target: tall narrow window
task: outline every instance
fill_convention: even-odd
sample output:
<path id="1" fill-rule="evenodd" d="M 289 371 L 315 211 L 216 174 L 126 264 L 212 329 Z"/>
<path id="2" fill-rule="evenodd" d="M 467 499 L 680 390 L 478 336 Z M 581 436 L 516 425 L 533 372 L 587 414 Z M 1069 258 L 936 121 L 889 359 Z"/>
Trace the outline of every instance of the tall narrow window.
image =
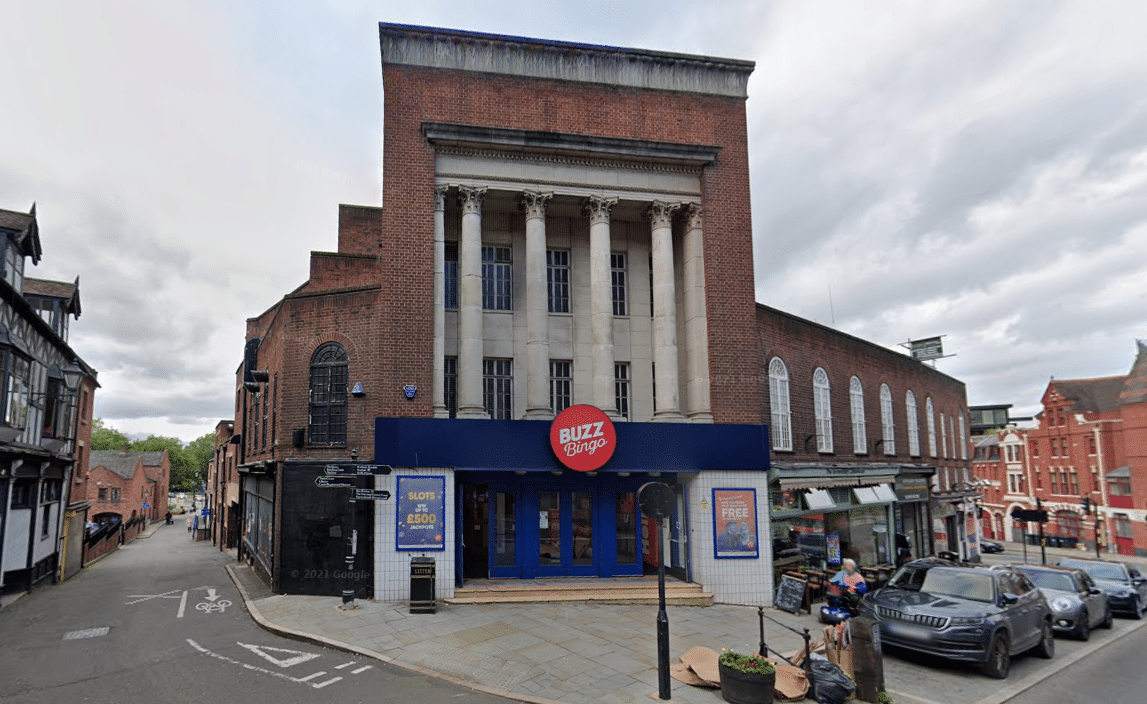
<path id="1" fill-rule="evenodd" d="M 512 419 L 512 359 L 483 359 L 484 405 L 486 411 L 492 419 Z"/>
<path id="2" fill-rule="evenodd" d="M 628 314 L 626 283 L 626 253 L 611 253 L 611 276 L 613 311 L 615 316 L 624 316 Z"/>
<path id="3" fill-rule="evenodd" d="M 893 403 L 892 394 L 890 389 L 887 384 L 882 384 L 880 392 L 881 406 L 882 435 L 884 455 L 892 456 L 896 454 L 895 441 Z"/>
<path id="4" fill-rule="evenodd" d="M 457 417 L 457 384 L 458 380 L 457 367 L 457 357 L 451 356 L 444 357 L 444 403 L 448 411 L 450 419 Z"/>
<path id="5" fill-rule="evenodd" d="M 483 309 L 488 310 L 512 310 L 512 262 L 511 247 L 482 247 L 482 269 Z"/>
<path id="6" fill-rule="evenodd" d="M 277 436 L 276 432 L 277 428 L 277 398 L 278 376 L 278 372 L 276 372 L 273 379 L 273 394 L 271 406 L 271 443 L 273 447 L 277 441 Z"/>
<path id="7" fill-rule="evenodd" d="M 347 386 L 349 361 L 346 350 L 340 344 L 332 342 L 321 345 L 312 357 L 310 375 L 310 418 L 308 440 L 310 444 L 321 445 L 345 444 L 347 429 Z"/>
<path id="8" fill-rule="evenodd" d="M 564 250 L 547 250 L 546 254 L 547 262 L 548 310 L 552 313 L 570 313 L 570 279 L 569 252 Z"/>
<path id="9" fill-rule="evenodd" d="M 556 415 L 571 405 L 571 361 L 550 361 L 550 402 L 552 412 Z"/>
<path id="10" fill-rule="evenodd" d="M 940 448 L 941 456 L 946 458 L 950 456 L 948 449 L 948 439 L 945 422 L 945 415 L 941 412 L 939 415 L 940 441 Z"/>
<path id="11" fill-rule="evenodd" d="M 830 386 L 827 374 L 823 368 L 817 368 L 814 373 L 813 383 L 814 399 L 814 411 L 816 423 L 817 452 L 828 453 L 833 452 Z"/>
<path id="12" fill-rule="evenodd" d="M 929 452 L 930 456 L 935 459 L 938 455 L 935 416 L 934 405 L 931 397 L 926 397 L 926 412 L 927 433 Z"/>
<path id="13" fill-rule="evenodd" d="M 791 413 L 789 387 L 789 378 L 786 365 L 780 358 L 774 356 L 769 365 L 769 388 L 772 425 L 773 445 L 773 450 L 792 451 Z"/>
<path id="14" fill-rule="evenodd" d="M 458 309 L 458 288 L 459 284 L 458 267 L 458 244 L 454 242 L 445 242 L 444 271 L 444 307 L 448 309 Z"/>
<path id="15" fill-rule="evenodd" d="M 630 420 L 630 387 L 629 364 L 615 364 L 615 400 L 617 413 L 622 419 Z"/>
<path id="16" fill-rule="evenodd" d="M 867 445 L 863 387 L 858 377 L 853 376 L 850 381 L 850 403 L 854 448 L 855 454 L 867 454 Z"/>
<path id="17" fill-rule="evenodd" d="M 258 395 L 261 397 L 261 411 L 260 440 L 261 450 L 266 450 L 267 442 L 268 425 L 269 415 L 269 395 L 265 386 Z"/>
<path id="18" fill-rule="evenodd" d="M 959 422 L 958 420 L 959 430 L 960 446 L 961 450 L 960 453 L 961 459 L 966 460 L 968 459 L 968 441 L 966 433 L 966 426 L 964 413 L 962 411 L 959 415 Z"/>
<path id="19" fill-rule="evenodd" d="M 920 448 L 919 427 L 916 399 L 913 391 L 910 390 L 906 392 L 906 416 L 908 437 L 909 451 L 910 456 L 917 457 L 921 454 Z"/>
<path id="20" fill-rule="evenodd" d="M 5 350 L 4 358 L 6 365 L 4 382 L 6 386 L 4 422 L 8 427 L 22 429 L 26 427 L 29 401 L 29 392 L 30 364 L 28 360 L 10 350 Z"/>

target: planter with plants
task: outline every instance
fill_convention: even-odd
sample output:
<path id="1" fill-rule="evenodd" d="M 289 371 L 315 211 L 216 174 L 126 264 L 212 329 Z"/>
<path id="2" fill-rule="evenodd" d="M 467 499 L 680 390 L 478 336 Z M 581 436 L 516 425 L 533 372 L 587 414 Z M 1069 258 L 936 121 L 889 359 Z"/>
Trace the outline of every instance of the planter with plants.
<path id="1" fill-rule="evenodd" d="M 776 677 L 776 670 L 767 658 L 757 655 L 747 655 L 727 650 L 719 656 L 718 665 L 722 697 L 731 704 L 772 704 Z"/>

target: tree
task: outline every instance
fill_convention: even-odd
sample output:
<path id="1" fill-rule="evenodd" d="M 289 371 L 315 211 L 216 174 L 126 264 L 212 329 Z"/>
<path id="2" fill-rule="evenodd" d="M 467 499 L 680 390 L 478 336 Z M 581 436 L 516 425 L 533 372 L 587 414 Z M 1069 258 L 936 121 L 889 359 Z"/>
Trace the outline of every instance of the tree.
<path id="1" fill-rule="evenodd" d="M 123 433 L 115 429 L 107 427 L 102 419 L 96 418 L 93 423 L 93 427 L 91 439 L 91 450 L 120 451 L 126 447 L 130 448 L 132 441 Z"/>
<path id="2" fill-rule="evenodd" d="M 197 478 L 197 482 L 201 483 L 206 478 L 208 465 L 214 456 L 214 433 L 207 433 L 190 442 L 185 449 L 194 472 Z"/>

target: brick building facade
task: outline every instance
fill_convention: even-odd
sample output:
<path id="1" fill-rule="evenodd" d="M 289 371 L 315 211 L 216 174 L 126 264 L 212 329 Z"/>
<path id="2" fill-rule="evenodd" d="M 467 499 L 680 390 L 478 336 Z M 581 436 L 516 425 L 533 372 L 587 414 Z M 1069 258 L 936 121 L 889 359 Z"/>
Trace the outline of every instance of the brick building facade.
<path id="1" fill-rule="evenodd" d="M 1034 509 L 1037 497 L 1050 516 L 1043 531 L 1053 544 L 1095 551 L 1097 535 L 1101 552 L 1147 556 L 1147 385 L 1147 343 L 1139 340 L 1136 359 L 1127 375 L 1089 379 L 1051 380 L 1044 391 L 1036 428 L 1001 428 L 978 442 L 974 471 L 985 483 L 983 521 L 984 535 L 1017 542 L 1038 531 L 1038 526 L 1011 520 L 1013 509 Z"/>
<path id="2" fill-rule="evenodd" d="M 964 435 L 963 385 L 907 357 L 755 304 L 745 101 L 751 62 L 381 24 L 384 113 L 383 207 L 339 206 L 337 252 L 312 252 L 309 279 L 248 323 L 244 362 L 238 373 L 234 435 L 216 442 L 235 449 L 242 527 L 238 550 L 277 591 L 406 599 L 411 557 L 435 558 L 439 598 L 472 579 L 640 575 L 659 566 L 729 603 L 766 604 L 772 595 L 770 499 L 783 489 L 800 502 L 816 477 L 846 464 L 868 512 L 883 511 L 884 522 L 867 524 L 871 560 L 889 561 L 889 535 L 899 530 L 891 487 L 926 508 L 912 514 L 931 547 L 930 481 L 939 466 L 945 489 L 967 479 L 956 448 Z M 926 402 L 936 404 L 942 451 L 859 454 L 849 451 L 845 429 L 835 450 L 781 452 L 792 473 L 769 471 L 767 364 L 779 356 L 805 377 L 821 366 L 847 391 L 849 374 L 920 394 L 920 423 Z M 359 487 L 390 491 L 392 500 L 350 501 L 348 489 L 323 488 L 329 465 L 390 465 L 391 475 L 353 480 Z M 578 443 L 550 439 L 613 427 L 612 456 L 590 468 L 562 455 Z M 639 487 L 650 482 L 666 485 L 669 529 L 663 533 L 638 509 Z M 808 405 L 793 376 L 792 433 L 808 433 Z M 866 401 L 872 420 L 880 416 L 875 386 Z M 837 389 L 831 401 L 836 414 L 851 407 Z M 352 570 L 345 567 L 349 543 L 358 538 Z M 597 421 L 561 426 L 572 413 Z M 784 483 L 803 475 L 806 487 Z"/>
<path id="3" fill-rule="evenodd" d="M 125 523 L 138 517 L 151 521 L 163 519 L 167 510 L 170 485 L 170 461 L 167 452 L 92 451 L 88 459 L 88 466 L 82 486 L 83 498 L 90 504 L 90 518 L 97 523 L 119 522 Z M 75 498 L 79 498 L 80 486 L 72 490 Z"/>

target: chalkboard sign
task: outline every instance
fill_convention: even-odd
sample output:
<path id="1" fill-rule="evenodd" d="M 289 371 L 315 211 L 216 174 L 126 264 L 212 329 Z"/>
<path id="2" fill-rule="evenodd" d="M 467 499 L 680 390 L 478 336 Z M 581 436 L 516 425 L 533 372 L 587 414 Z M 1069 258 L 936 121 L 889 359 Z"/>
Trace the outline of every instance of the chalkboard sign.
<path id="1" fill-rule="evenodd" d="M 783 575 L 777 589 L 774 604 L 776 608 L 798 614 L 801 610 L 803 605 L 807 581 L 795 578 L 789 575 Z"/>

